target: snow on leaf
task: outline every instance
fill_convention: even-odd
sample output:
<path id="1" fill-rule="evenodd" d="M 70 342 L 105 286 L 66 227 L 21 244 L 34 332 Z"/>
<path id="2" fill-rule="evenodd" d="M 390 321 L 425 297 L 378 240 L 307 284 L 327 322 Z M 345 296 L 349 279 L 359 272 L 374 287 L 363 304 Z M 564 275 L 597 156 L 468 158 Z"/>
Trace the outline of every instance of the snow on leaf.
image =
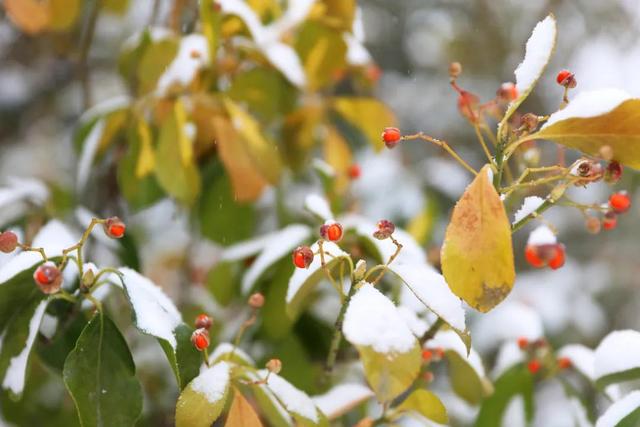
<path id="1" fill-rule="evenodd" d="M 323 197 L 317 194 L 309 194 L 305 199 L 304 206 L 308 211 L 314 214 L 324 221 L 328 220 L 333 218 L 333 214 L 329 205 L 328 201 Z"/>
<path id="2" fill-rule="evenodd" d="M 522 205 L 518 211 L 514 214 L 514 218 L 513 223 L 514 224 L 520 221 L 540 207 L 544 203 L 544 199 L 540 197 L 536 196 L 529 196 L 524 199 Z"/>
<path id="3" fill-rule="evenodd" d="M 563 109 L 552 114 L 542 127 L 541 129 L 547 128 L 558 122 L 571 118 L 584 118 L 600 116 L 613 110 L 625 101 L 631 99 L 630 95 L 619 89 L 612 88 L 581 92 Z"/>
<path id="4" fill-rule="evenodd" d="M 242 290 L 245 294 L 251 291 L 259 277 L 272 265 L 283 257 L 290 254 L 295 248 L 309 238 L 311 232 L 308 226 L 297 224 L 292 224 L 273 234 L 265 244 L 264 249 L 246 272 L 242 279 Z"/>
<path id="5" fill-rule="evenodd" d="M 295 387 L 277 374 L 271 373 L 267 382 L 267 386 L 290 413 L 300 416 L 315 423 L 319 421 L 318 411 L 312 399 L 305 393 Z M 268 371 L 264 369 L 258 371 L 258 375 L 263 378 L 267 375 Z"/>
<path id="6" fill-rule="evenodd" d="M 312 399 L 316 406 L 331 420 L 339 417 L 352 409 L 356 406 L 374 396 L 374 394 L 369 387 L 355 383 L 346 383 L 335 386 L 325 393 L 317 396 L 313 396 Z"/>
<path id="7" fill-rule="evenodd" d="M 581 344 L 568 344 L 558 350 L 558 357 L 568 358 L 571 362 L 573 367 L 593 382 L 595 379 L 595 354 L 593 350 Z"/>
<path id="8" fill-rule="evenodd" d="M 122 279 L 125 290 L 135 316 L 136 327 L 144 333 L 159 338 L 168 342 L 175 352 L 177 346 L 177 342 L 174 333 L 174 329 L 182 323 L 181 315 L 173 303 L 162 290 L 149 279 L 143 276 L 134 270 L 125 267 L 119 269 L 122 274 Z"/>
<path id="9" fill-rule="evenodd" d="M 181 38 L 178 52 L 176 56 L 160 77 L 157 83 L 157 92 L 159 96 L 166 95 L 171 87 L 176 84 L 186 88 L 193 80 L 199 70 L 210 63 L 207 39 L 203 35 L 197 34 L 191 34 Z"/>
<path id="10" fill-rule="evenodd" d="M 410 351 L 415 344 L 416 340 L 408 326 L 404 322 L 395 305 L 385 296 L 372 285 L 365 282 L 352 298 L 345 314 L 343 330 L 346 339 L 354 345 L 363 346 L 370 346 L 375 351 L 380 353 L 405 352 Z"/>
<path id="11" fill-rule="evenodd" d="M 220 415 L 224 408 L 226 399 L 228 395 L 230 382 L 230 365 L 225 362 L 220 362 L 207 369 L 191 381 L 181 394 L 176 405 L 176 427 L 203 427 L 210 426 Z"/>
<path id="12" fill-rule="evenodd" d="M 637 425 L 640 420 L 640 391 L 633 391 L 620 400 L 611 405 L 601 417 L 599 417 L 596 423 L 596 427 L 615 427 L 624 425 L 629 427 Z"/>
<path id="13" fill-rule="evenodd" d="M 467 347 L 458 334 L 450 330 L 441 330 L 436 334 L 432 340 L 428 341 L 428 347 L 432 347 L 436 348 L 438 347 L 458 353 L 463 359 L 465 359 L 474 370 L 479 377 L 485 377 L 485 371 L 479 354 L 473 349 L 470 350 L 469 356 L 467 356 Z"/>
<path id="14" fill-rule="evenodd" d="M 258 253 L 264 249 L 266 245 L 276 232 L 259 236 L 252 239 L 240 242 L 225 248 L 221 256 L 221 260 L 226 261 L 235 261 L 245 259 Z"/>
<path id="15" fill-rule="evenodd" d="M 233 353 L 233 358 L 239 359 L 243 362 L 250 365 L 254 365 L 255 363 L 251 357 L 245 352 L 239 348 L 234 348 L 232 344 L 225 342 L 221 342 L 211 353 L 209 357 L 209 361 L 212 365 L 219 361 L 222 357 Z"/>
<path id="16" fill-rule="evenodd" d="M 82 191 L 85 187 L 90 175 L 93 162 L 99 147 L 99 144 L 106 126 L 106 118 L 101 118 L 92 127 L 84 142 L 78 163 L 78 169 L 76 179 L 76 184 L 78 191 Z"/>
<path id="17" fill-rule="evenodd" d="M 616 382 L 625 381 L 640 377 L 640 332 L 632 330 L 620 330 L 609 333 L 601 342 L 595 351 L 595 376 L 599 385 L 604 385 Z"/>
<path id="18" fill-rule="evenodd" d="M 201 393 L 209 402 L 214 403 L 221 399 L 229 382 L 230 372 L 230 366 L 225 362 L 220 362 L 215 365 L 207 369 L 190 383 L 190 387 L 196 392 Z"/>
<path id="19" fill-rule="evenodd" d="M 423 263 L 417 264 L 394 263 L 388 266 L 411 290 L 420 301 L 428 308 L 440 317 L 452 327 L 461 332 L 465 330 L 465 313 L 461 302 L 451 291 L 447 285 L 443 276 L 436 271 L 431 267 Z"/>
<path id="20" fill-rule="evenodd" d="M 34 204 L 40 206 L 49 198 L 49 191 L 45 184 L 39 180 L 27 178 L 7 177 L 7 183 L 6 187 L 0 188 L 0 226 L 7 224 L 22 216 L 26 212 L 29 207 L 27 203 Z"/>
<path id="21" fill-rule="evenodd" d="M 511 367 L 519 363 L 524 362 L 525 358 L 525 354 L 519 347 L 515 341 L 507 341 L 499 349 L 491 374 L 491 378 L 496 379 L 498 378 Z"/>
<path id="22" fill-rule="evenodd" d="M 545 225 L 539 226 L 531 232 L 528 239 L 527 244 L 532 245 L 538 245 L 555 244 L 557 241 L 556 235 L 553 232 L 549 227 Z"/>

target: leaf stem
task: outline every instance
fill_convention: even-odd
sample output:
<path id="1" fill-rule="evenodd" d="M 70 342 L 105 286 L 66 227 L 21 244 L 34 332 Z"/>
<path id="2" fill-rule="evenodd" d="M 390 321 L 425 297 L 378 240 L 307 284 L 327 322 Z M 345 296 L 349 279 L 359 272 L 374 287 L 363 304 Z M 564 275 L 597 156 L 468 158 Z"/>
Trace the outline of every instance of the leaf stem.
<path id="1" fill-rule="evenodd" d="M 460 164 L 466 169 L 473 174 L 476 175 L 479 173 L 474 169 L 457 154 L 449 145 L 446 141 L 440 140 L 427 135 L 421 132 L 413 135 L 407 135 L 403 136 L 403 140 L 415 140 L 419 139 L 433 144 L 437 146 L 442 148 L 449 154 Z"/>
<path id="2" fill-rule="evenodd" d="M 494 166 L 494 160 L 487 146 L 481 131 L 478 124 L 474 124 L 474 129 L 478 140 L 487 158 L 487 159 L 492 166 Z"/>
<path id="3" fill-rule="evenodd" d="M 428 341 L 434 337 L 439 330 L 445 323 L 442 318 L 438 317 L 438 318 L 430 327 L 420 338 L 419 340 L 421 348 L 427 341 Z"/>
<path id="4" fill-rule="evenodd" d="M 348 293 L 342 304 L 334 326 L 334 332 L 331 343 L 325 366 L 325 379 L 327 379 L 331 374 L 333 370 L 342 338 L 342 329 L 345 315 L 350 301 L 357 289 L 356 283 L 354 283 L 352 274 L 352 282 Z"/>
<path id="5" fill-rule="evenodd" d="M 512 225 L 512 233 L 516 232 L 523 227 L 532 220 L 548 209 L 553 206 L 555 202 L 551 199 L 546 199 L 537 209 L 526 216 L 517 222 Z"/>
<path id="6" fill-rule="evenodd" d="M 389 237 L 393 243 L 396 247 L 395 251 L 390 257 L 388 261 L 384 265 L 375 267 L 371 270 L 365 276 L 365 280 L 377 267 L 381 267 L 381 271 L 378 276 L 370 283 L 375 286 L 382 278 L 386 272 L 390 264 L 394 261 L 401 251 L 404 246 L 399 242 L 391 235 Z"/>

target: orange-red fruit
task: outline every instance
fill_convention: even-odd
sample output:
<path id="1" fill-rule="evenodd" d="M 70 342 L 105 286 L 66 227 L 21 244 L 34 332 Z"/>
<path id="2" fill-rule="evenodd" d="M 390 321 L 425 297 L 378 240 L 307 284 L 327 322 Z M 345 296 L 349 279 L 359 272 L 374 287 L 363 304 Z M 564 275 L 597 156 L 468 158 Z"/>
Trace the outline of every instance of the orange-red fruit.
<path id="1" fill-rule="evenodd" d="M 527 365 L 527 369 L 528 369 L 530 373 L 535 375 L 539 371 L 541 367 L 541 362 L 536 359 L 532 359 L 534 360 L 529 361 Z"/>
<path id="2" fill-rule="evenodd" d="M 548 263 L 549 267 L 555 270 L 561 268 L 565 263 L 565 248 L 563 244 L 556 244 L 555 247 L 555 252 L 553 256 Z"/>
<path id="3" fill-rule="evenodd" d="M 629 196 L 626 191 L 621 191 L 612 194 L 609 199 L 609 204 L 613 211 L 619 214 L 625 212 L 630 209 L 631 204 L 631 200 Z"/>
<path id="4" fill-rule="evenodd" d="M 52 294 L 56 292 L 61 288 L 62 282 L 62 275 L 60 270 L 55 265 L 43 264 L 36 269 L 33 276 L 36 284 L 44 294 Z"/>
<path id="5" fill-rule="evenodd" d="M 468 120 L 473 123 L 477 122 L 479 119 L 479 113 L 478 109 L 480 101 L 477 96 L 469 92 L 465 91 L 461 91 L 457 102 L 457 106 L 460 114 Z"/>
<path id="6" fill-rule="evenodd" d="M 602 227 L 606 230 L 611 230 L 616 228 L 617 224 L 617 216 L 614 212 L 610 211 L 606 213 L 605 214 L 602 220 Z"/>
<path id="7" fill-rule="evenodd" d="M 0 233 L 0 252 L 7 253 L 13 252 L 16 248 L 18 244 L 18 239 L 16 234 L 10 231 L 7 231 Z"/>
<path id="8" fill-rule="evenodd" d="M 126 225 L 116 216 L 107 219 L 103 225 L 105 233 L 109 237 L 118 239 L 123 237 L 125 233 L 126 229 Z"/>
<path id="9" fill-rule="evenodd" d="M 377 65 L 373 64 L 370 65 L 365 69 L 366 76 L 368 80 L 374 83 L 378 82 L 382 75 L 382 70 Z"/>
<path id="10" fill-rule="evenodd" d="M 442 347 L 439 347 L 435 348 L 434 352 L 437 360 L 444 358 L 445 352 L 443 348 Z"/>
<path id="11" fill-rule="evenodd" d="M 427 363 L 431 361 L 433 357 L 433 353 L 431 350 L 427 349 L 423 349 L 422 352 L 422 358 L 423 362 Z"/>
<path id="12" fill-rule="evenodd" d="M 501 85 L 497 92 L 497 96 L 501 99 L 505 101 L 512 101 L 518 98 L 518 92 L 515 84 L 511 82 L 506 82 Z"/>
<path id="13" fill-rule="evenodd" d="M 292 256 L 293 262 L 296 267 L 301 268 L 308 268 L 314 259 L 314 255 L 312 250 L 307 246 L 299 246 L 293 251 Z"/>
<path id="14" fill-rule="evenodd" d="M 379 240 L 383 240 L 388 238 L 392 235 L 395 230 L 395 226 L 393 222 L 383 219 L 377 222 L 377 230 L 373 233 L 373 237 Z"/>
<path id="15" fill-rule="evenodd" d="M 199 351 L 203 351 L 208 348 L 210 344 L 209 333 L 206 328 L 199 328 L 193 332 L 191 337 L 191 341 L 194 347 Z"/>
<path id="16" fill-rule="evenodd" d="M 204 328 L 204 329 L 208 330 L 212 327 L 213 320 L 211 317 L 206 314 L 202 313 L 197 316 L 195 322 L 195 328 L 198 329 Z"/>
<path id="17" fill-rule="evenodd" d="M 623 166 L 619 162 L 615 161 L 610 161 L 606 168 L 604 178 L 607 183 L 613 184 L 617 182 L 621 179 L 623 171 Z"/>
<path id="18" fill-rule="evenodd" d="M 263 294 L 258 292 L 253 294 L 249 296 L 248 302 L 249 306 L 255 309 L 259 309 L 263 306 L 265 302 L 265 298 Z"/>
<path id="19" fill-rule="evenodd" d="M 525 248 L 525 258 L 528 263 L 535 268 L 541 268 L 548 266 L 553 269 L 557 269 L 563 266 L 565 262 L 565 248 L 563 244 L 553 243 L 554 244 L 532 245 L 527 245 Z"/>
<path id="20" fill-rule="evenodd" d="M 560 85 L 569 88 L 573 88 L 576 86 L 577 82 L 576 82 L 574 74 L 572 73 L 568 70 L 562 70 L 557 74 L 556 78 L 556 82 Z"/>
<path id="21" fill-rule="evenodd" d="M 527 245 L 525 248 L 525 258 L 528 263 L 532 266 L 536 268 L 543 268 L 545 265 L 544 259 L 543 261 L 538 254 L 537 246 L 533 245 Z"/>
<path id="22" fill-rule="evenodd" d="M 519 337 L 517 340 L 517 344 L 519 348 L 523 350 L 527 348 L 529 344 L 529 340 L 525 337 Z"/>
<path id="23" fill-rule="evenodd" d="M 359 165 L 357 164 L 352 164 L 348 169 L 348 174 L 349 178 L 353 180 L 358 179 L 361 175 L 361 169 Z"/>
<path id="24" fill-rule="evenodd" d="M 400 130 L 394 127 L 386 127 L 382 134 L 382 138 L 387 148 L 391 149 L 395 147 L 401 140 L 402 136 Z"/>
<path id="25" fill-rule="evenodd" d="M 329 222 L 331 223 L 326 223 L 322 225 L 320 229 L 320 233 L 321 237 L 327 240 L 334 242 L 341 240 L 343 233 L 343 229 L 340 223 L 334 222 Z"/>
<path id="26" fill-rule="evenodd" d="M 559 370 L 560 369 L 567 369 L 571 367 L 572 365 L 572 363 L 570 359 L 566 357 L 560 357 L 557 362 Z"/>

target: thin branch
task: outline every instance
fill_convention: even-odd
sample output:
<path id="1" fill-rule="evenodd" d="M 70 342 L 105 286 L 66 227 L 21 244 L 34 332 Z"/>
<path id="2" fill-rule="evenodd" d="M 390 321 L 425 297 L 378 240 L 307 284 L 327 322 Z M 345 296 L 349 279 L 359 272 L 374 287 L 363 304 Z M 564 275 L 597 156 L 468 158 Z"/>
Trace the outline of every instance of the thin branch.
<path id="1" fill-rule="evenodd" d="M 411 135 L 402 136 L 404 140 L 414 140 L 419 139 L 433 144 L 442 148 L 464 167 L 466 169 L 473 174 L 476 175 L 479 173 L 475 170 L 458 155 L 449 145 L 446 141 L 440 140 L 424 134 L 421 132 L 417 134 Z"/>

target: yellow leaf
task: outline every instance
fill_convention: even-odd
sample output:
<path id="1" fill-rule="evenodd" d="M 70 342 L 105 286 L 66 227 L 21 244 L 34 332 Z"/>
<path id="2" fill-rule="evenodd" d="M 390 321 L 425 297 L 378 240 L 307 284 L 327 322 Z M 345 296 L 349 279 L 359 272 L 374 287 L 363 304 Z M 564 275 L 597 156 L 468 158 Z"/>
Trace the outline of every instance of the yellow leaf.
<path id="1" fill-rule="evenodd" d="M 113 13 L 119 15 L 123 15 L 128 10 L 129 4 L 129 0 L 102 0 L 102 6 L 105 10 Z"/>
<path id="2" fill-rule="evenodd" d="M 327 163 L 332 166 L 336 173 L 335 188 L 340 195 L 345 191 L 349 183 L 348 170 L 352 163 L 352 153 L 346 141 L 338 131 L 330 125 L 327 129 L 327 134 L 324 143 L 324 156 Z"/>
<path id="3" fill-rule="evenodd" d="M 308 21 L 300 30 L 295 44 L 295 48 L 302 62 L 308 82 L 308 86 L 310 90 L 315 90 L 329 84 L 333 81 L 334 74 L 344 68 L 346 64 L 346 55 L 347 47 L 341 33 L 329 27 L 318 22 Z"/>
<path id="4" fill-rule="evenodd" d="M 416 345 L 411 348 L 411 350 L 405 353 L 381 353 L 374 351 L 370 346 L 356 346 L 359 352 L 367 381 L 375 393 L 377 398 L 381 402 L 388 402 L 394 399 L 409 388 L 415 380 L 420 372 L 421 360 L 421 354 L 419 346 L 416 341 Z"/>
<path id="5" fill-rule="evenodd" d="M 239 138 L 240 138 L 229 120 L 225 117 L 218 115 L 211 118 L 216 135 L 215 141 L 218 148 L 218 153 L 230 177 L 233 188 L 235 198 L 239 201 L 252 201 L 257 199 L 261 195 L 263 190 L 267 183 L 264 177 L 259 173 Z"/>
<path id="6" fill-rule="evenodd" d="M 50 21 L 50 12 L 48 2 L 33 0 L 4 0 L 4 7 L 9 17 L 17 27 L 26 33 L 32 35 L 42 32 L 46 29 Z"/>
<path id="7" fill-rule="evenodd" d="M 48 27 L 54 30 L 66 30 L 73 26 L 80 12 L 80 0 L 49 0 L 49 7 L 50 21 Z"/>
<path id="8" fill-rule="evenodd" d="M 225 427 L 262 427 L 260 420 L 254 409 L 238 390 L 234 390 L 234 399 L 229 412 L 225 425 Z"/>
<path id="9" fill-rule="evenodd" d="M 152 144 L 150 130 L 146 122 L 140 119 L 137 124 L 137 130 L 140 141 L 140 150 L 136 165 L 136 169 L 135 173 L 137 178 L 142 178 L 153 172 L 155 165 L 155 156 Z"/>
<path id="10" fill-rule="evenodd" d="M 176 404 L 175 421 L 176 427 L 210 427 L 218 418 L 222 412 L 229 394 L 229 371 L 230 367 L 227 362 L 220 362 L 207 369 L 202 371 L 198 376 L 187 385 L 180 395 Z M 217 389 L 218 393 L 213 393 L 203 390 L 203 385 L 209 388 Z"/>
<path id="11" fill-rule="evenodd" d="M 351 31 L 356 9 L 356 0 L 323 0 L 319 3 L 324 7 L 323 14 L 330 25 L 334 26 L 344 31 Z"/>
<path id="12" fill-rule="evenodd" d="M 599 156 L 600 149 L 604 146 L 609 146 L 613 152 L 613 158 L 623 164 L 636 169 L 640 169 L 640 99 L 635 98 L 624 101 L 608 112 L 594 117 L 570 117 L 553 122 L 553 114 L 550 119 L 550 124 L 546 126 L 540 131 L 530 136 L 531 139 L 543 139 L 552 140 L 565 146 L 577 149 L 590 155 Z M 573 107 L 573 102 L 565 109 L 555 114 L 566 116 L 570 112 L 569 108 Z M 577 97 L 575 102 L 582 103 Z"/>
<path id="13" fill-rule="evenodd" d="M 501 302 L 511 292 L 515 279 L 515 274 L 510 224 L 504 206 L 489 177 L 490 166 L 486 164 L 464 193 L 454 208 L 451 220 L 447 228 L 441 254 L 442 270 L 447 283 L 453 292 L 474 308 L 482 312 L 487 312 Z"/>
<path id="14" fill-rule="evenodd" d="M 448 417 L 446 408 L 438 397 L 430 391 L 422 389 L 417 389 L 410 394 L 396 409 L 401 412 L 413 411 L 418 413 L 426 418 L 436 422 L 440 424 L 444 424 L 448 423 Z"/>
<path id="15" fill-rule="evenodd" d="M 372 98 L 340 97 L 336 97 L 333 102 L 333 108 L 338 113 L 348 122 L 362 132 L 372 146 L 377 150 L 383 149 L 384 144 L 381 138 L 381 133 L 384 127 L 392 126 L 396 126 L 396 118 L 389 108 L 381 102 Z"/>

